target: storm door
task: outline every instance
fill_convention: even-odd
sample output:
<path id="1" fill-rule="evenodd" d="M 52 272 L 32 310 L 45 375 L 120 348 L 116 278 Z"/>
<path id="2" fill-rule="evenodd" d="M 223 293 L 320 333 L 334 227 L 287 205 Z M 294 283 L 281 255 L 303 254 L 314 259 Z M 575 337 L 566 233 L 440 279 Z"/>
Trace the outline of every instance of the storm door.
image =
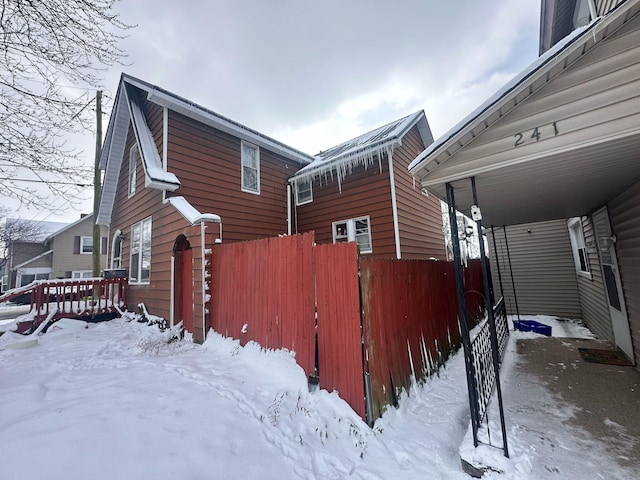
<path id="1" fill-rule="evenodd" d="M 592 217 L 596 234 L 598 249 L 609 307 L 615 343 L 626 355 L 630 360 L 634 359 L 632 344 L 629 325 L 615 249 L 615 238 L 612 233 L 608 212 L 605 206 L 596 212 Z"/>

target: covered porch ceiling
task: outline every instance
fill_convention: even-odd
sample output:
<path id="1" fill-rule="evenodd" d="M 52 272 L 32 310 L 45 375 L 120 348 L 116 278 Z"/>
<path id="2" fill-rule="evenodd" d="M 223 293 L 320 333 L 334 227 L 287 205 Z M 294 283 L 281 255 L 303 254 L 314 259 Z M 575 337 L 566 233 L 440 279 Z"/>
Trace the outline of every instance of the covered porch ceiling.
<path id="1" fill-rule="evenodd" d="M 511 163 L 482 171 L 470 171 L 442 179 L 427 179 L 423 184 L 442 199 L 446 199 L 445 182 L 453 184 L 457 209 L 469 215 L 473 200 L 470 177 L 475 177 L 479 205 L 485 226 L 500 226 L 574 217 L 588 214 L 605 204 L 640 178 L 640 132 L 623 138 L 613 138 L 578 149 L 548 154 L 532 159 L 522 159 L 515 157 Z"/>
<path id="2" fill-rule="evenodd" d="M 640 0 L 628 0 L 606 16 L 575 32 L 546 53 L 476 110 L 428 148 L 411 163 L 409 170 L 428 191 L 446 201 L 446 183 L 453 184 L 457 210 L 469 214 L 473 201 L 470 178 L 474 177 L 484 226 L 502 226 L 587 215 L 606 203 L 640 179 Z"/>

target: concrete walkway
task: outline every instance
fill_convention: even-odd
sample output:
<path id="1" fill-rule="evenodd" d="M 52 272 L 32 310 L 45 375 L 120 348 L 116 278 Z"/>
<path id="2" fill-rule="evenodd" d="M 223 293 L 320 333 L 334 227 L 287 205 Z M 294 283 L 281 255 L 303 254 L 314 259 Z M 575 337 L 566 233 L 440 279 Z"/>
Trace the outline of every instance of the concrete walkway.
<path id="1" fill-rule="evenodd" d="M 605 479 L 636 480 L 640 478 L 640 373 L 635 367 L 590 363 L 584 361 L 578 351 L 579 347 L 606 349 L 615 349 L 610 343 L 591 339 L 555 338 L 524 336 L 514 333 L 510 341 L 501 376 L 510 458 L 506 460 L 499 449 L 482 445 L 475 449 L 469 432 L 460 449 L 462 462 L 485 471 L 485 478 L 516 479 Z M 490 444 L 498 447 L 502 446 L 495 394 L 489 413 Z M 486 432 L 480 432 L 481 441 L 487 441 Z"/>
<path id="2" fill-rule="evenodd" d="M 556 338 L 541 338 L 539 339 L 519 339 L 516 344 L 517 352 L 521 361 L 516 368 L 533 381 L 544 387 L 568 404 L 576 408 L 575 414 L 566 420 L 565 424 L 577 427 L 603 442 L 607 452 L 601 452 L 610 456 L 623 467 L 635 470 L 640 479 L 640 372 L 633 367 L 584 362 L 577 348 L 616 349 L 611 343 L 595 340 Z M 584 452 L 598 455 L 599 452 Z"/>

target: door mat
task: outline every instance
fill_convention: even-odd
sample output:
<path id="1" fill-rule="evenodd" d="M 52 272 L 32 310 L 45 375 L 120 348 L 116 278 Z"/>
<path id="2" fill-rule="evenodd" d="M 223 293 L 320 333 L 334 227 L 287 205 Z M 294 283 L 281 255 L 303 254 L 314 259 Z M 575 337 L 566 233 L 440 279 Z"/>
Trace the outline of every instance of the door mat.
<path id="1" fill-rule="evenodd" d="M 633 366 L 620 350 L 608 350 L 588 348 L 578 348 L 579 351 L 582 357 L 586 362 L 616 365 L 623 366 Z"/>

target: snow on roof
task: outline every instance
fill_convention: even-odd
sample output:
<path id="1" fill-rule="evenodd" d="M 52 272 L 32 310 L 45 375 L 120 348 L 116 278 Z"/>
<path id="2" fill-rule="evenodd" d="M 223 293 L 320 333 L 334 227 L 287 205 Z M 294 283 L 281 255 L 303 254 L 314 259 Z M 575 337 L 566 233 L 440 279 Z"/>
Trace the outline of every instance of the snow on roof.
<path id="1" fill-rule="evenodd" d="M 129 107 L 131 115 L 131 120 L 139 149 L 139 153 L 141 158 L 145 174 L 145 186 L 150 186 L 153 188 L 163 188 L 171 191 L 175 190 L 180 186 L 180 182 L 175 174 L 164 170 L 153 135 L 147 123 L 142 110 L 141 101 L 135 89 L 131 86 L 126 85 L 125 90 L 129 103 Z"/>
<path id="2" fill-rule="evenodd" d="M 204 107 L 159 87 L 126 74 L 122 74 L 122 81 L 127 83 L 147 92 L 147 100 L 162 106 L 166 106 L 173 110 L 207 124 L 245 140 L 255 143 L 268 150 L 304 164 L 311 162 L 313 157 L 259 132 L 243 125 Z"/>
<path id="3" fill-rule="evenodd" d="M 334 169 L 340 185 L 343 178 L 350 173 L 357 166 L 362 165 L 366 168 L 372 165 L 377 160 L 380 170 L 382 170 L 382 158 L 384 154 L 391 156 L 394 148 L 400 144 L 402 138 L 414 125 L 418 124 L 419 130 L 425 145 L 430 144 L 433 140 L 424 112 L 421 110 L 335 146 L 316 155 L 313 162 L 299 170 L 290 180 L 294 183 L 307 181 L 311 178 L 330 175 L 332 178 Z"/>
<path id="4" fill-rule="evenodd" d="M 495 106 L 504 98 L 508 96 L 529 79 L 537 72 L 547 65 L 551 65 L 556 56 L 565 50 L 579 38 L 588 32 L 603 18 L 601 16 L 588 25 L 577 29 L 554 46 L 537 59 L 524 70 L 507 83 L 473 111 L 448 131 L 429 146 L 412 161 L 408 168 L 410 171 L 415 169 L 429 156 L 441 148 L 451 140 L 464 132 L 468 127 L 472 127 L 475 123 Z"/>
<path id="5" fill-rule="evenodd" d="M 170 197 L 166 200 L 174 207 L 175 207 L 182 216 L 193 225 L 205 222 L 221 223 L 221 219 L 219 215 L 208 213 L 202 214 L 195 208 L 182 196 L 178 196 L 176 197 Z"/>

